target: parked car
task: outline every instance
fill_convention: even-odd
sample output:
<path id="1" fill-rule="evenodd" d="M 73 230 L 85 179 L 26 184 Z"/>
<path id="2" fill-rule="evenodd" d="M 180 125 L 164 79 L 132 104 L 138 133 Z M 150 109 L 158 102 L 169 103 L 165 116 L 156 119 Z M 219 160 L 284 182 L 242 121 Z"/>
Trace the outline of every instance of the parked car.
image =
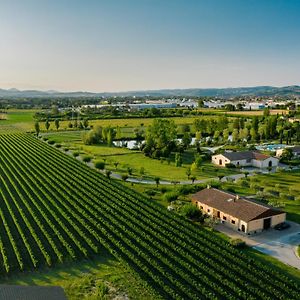
<path id="1" fill-rule="evenodd" d="M 274 226 L 274 229 L 277 230 L 282 230 L 290 228 L 291 226 L 289 223 L 285 222 L 278 224 Z"/>

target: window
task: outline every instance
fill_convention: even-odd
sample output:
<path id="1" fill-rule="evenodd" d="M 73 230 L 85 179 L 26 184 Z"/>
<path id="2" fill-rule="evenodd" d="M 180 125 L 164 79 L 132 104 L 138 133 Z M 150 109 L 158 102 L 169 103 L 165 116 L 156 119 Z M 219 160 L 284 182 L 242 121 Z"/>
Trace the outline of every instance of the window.
<path id="1" fill-rule="evenodd" d="M 203 211 L 203 206 L 201 206 L 200 207 Z"/>
<path id="2" fill-rule="evenodd" d="M 235 220 L 231 220 L 231 223 L 234 224 L 235 224 Z"/>
<path id="3" fill-rule="evenodd" d="M 223 220 L 226 220 L 227 219 L 226 216 L 223 216 Z"/>
<path id="4" fill-rule="evenodd" d="M 210 212 L 210 209 L 207 209 L 207 212 Z"/>

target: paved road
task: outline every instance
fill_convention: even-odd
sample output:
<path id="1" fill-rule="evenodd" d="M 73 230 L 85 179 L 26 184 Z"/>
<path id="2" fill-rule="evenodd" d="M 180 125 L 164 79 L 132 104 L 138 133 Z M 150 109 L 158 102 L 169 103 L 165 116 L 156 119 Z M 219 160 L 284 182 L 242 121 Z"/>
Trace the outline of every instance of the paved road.
<path id="1" fill-rule="evenodd" d="M 217 225 L 216 229 L 220 231 L 233 238 L 239 238 L 243 240 L 250 246 L 259 251 L 272 256 L 276 258 L 284 263 L 294 267 L 300 269 L 300 260 L 296 253 L 296 248 L 300 243 L 300 224 L 292 222 L 288 222 L 292 225 L 290 228 L 285 230 L 279 231 L 272 229 L 255 235 L 249 236 L 233 230 L 221 224 Z"/>

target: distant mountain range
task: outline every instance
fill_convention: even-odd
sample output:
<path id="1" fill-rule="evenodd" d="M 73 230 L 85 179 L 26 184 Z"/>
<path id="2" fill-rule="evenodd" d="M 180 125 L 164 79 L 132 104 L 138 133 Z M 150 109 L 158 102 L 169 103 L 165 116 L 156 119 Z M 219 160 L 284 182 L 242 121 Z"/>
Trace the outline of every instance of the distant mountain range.
<path id="1" fill-rule="evenodd" d="M 70 97 L 100 97 L 123 96 L 134 96 L 138 97 L 147 96 L 159 97 L 180 96 L 193 97 L 198 96 L 221 97 L 227 98 L 237 96 L 300 96 L 300 86 L 295 85 L 293 86 L 278 87 L 266 86 L 247 87 L 227 88 L 208 88 L 174 89 L 148 90 L 120 92 L 110 92 L 96 93 L 79 91 L 73 92 L 62 92 L 51 90 L 47 91 L 31 90 L 19 90 L 14 88 L 8 89 L 0 89 L 0 98 L 46 98 L 53 97 L 57 98 Z"/>

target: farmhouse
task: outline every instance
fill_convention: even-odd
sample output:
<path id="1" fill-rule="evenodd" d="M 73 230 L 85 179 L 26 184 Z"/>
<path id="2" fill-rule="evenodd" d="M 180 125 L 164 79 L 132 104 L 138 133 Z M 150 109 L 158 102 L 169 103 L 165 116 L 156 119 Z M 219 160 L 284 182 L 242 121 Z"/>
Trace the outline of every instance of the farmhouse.
<path id="1" fill-rule="evenodd" d="M 217 165 L 225 167 L 228 164 L 232 164 L 236 166 L 242 166 L 240 167 L 250 166 L 260 168 L 266 168 L 271 167 L 278 166 L 279 161 L 278 158 L 277 158 L 267 155 L 261 153 L 256 151 L 244 151 L 242 152 L 226 152 L 222 154 L 213 155 L 212 158 L 212 163 L 216 164 Z"/>
<path id="2" fill-rule="evenodd" d="M 294 157 L 300 157 L 300 146 L 291 146 L 293 147 L 289 147 L 282 149 L 278 149 L 276 152 L 276 156 L 278 157 L 282 156 L 283 153 L 285 149 L 291 149 L 292 153 Z"/>
<path id="3" fill-rule="evenodd" d="M 250 234 L 260 232 L 268 229 L 278 224 L 283 223 L 286 219 L 286 213 L 246 198 L 242 198 L 235 194 L 208 187 L 198 192 L 192 196 L 192 202 L 196 204 L 198 208 L 208 215 L 218 218 L 223 223 L 234 229 Z"/>

